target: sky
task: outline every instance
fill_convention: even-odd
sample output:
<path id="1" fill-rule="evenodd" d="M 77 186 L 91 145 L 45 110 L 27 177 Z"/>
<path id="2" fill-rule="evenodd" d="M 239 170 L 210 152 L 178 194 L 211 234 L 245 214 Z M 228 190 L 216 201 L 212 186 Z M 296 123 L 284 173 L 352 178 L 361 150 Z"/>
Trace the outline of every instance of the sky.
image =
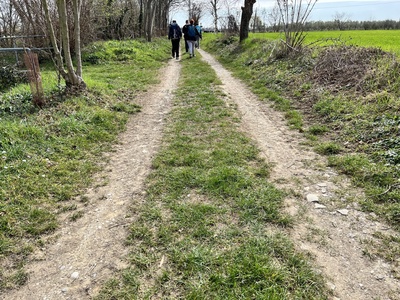
<path id="1" fill-rule="evenodd" d="M 393 19 L 394 20 L 400 20 L 400 0 L 349 0 L 318 0 L 310 16 L 310 20 L 316 21 L 317 20 L 327 21 L 332 20 L 335 13 L 345 13 L 349 19 L 356 21 L 379 20 Z M 254 7 L 260 9 L 264 8 L 271 9 L 277 1 L 274 0 L 258 0 Z M 304 0 L 303 3 L 305 3 L 309 0 Z"/>
<path id="2" fill-rule="evenodd" d="M 335 14 L 345 14 L 346 18 L 347 19 L 355 21 L 373 21 L 389 19 L 399 21 L 400 19 L 400 0 L 349 0 L 318 0 L 308 20 L 311 21 L 329 21 L 333 20 Z M 271 10 L 277 0 L 257 0 L 253 8 L 260 12 L 264 9 Z M 183 25 L 186 17 L 186 13 L 182 11 L 179 11 L 171 14 L 171 18 L 177 19 L 178 24 Z M 212 27 L 212 19 L 208 16 L 204 16 L 202 20 L 202 25 L 206 27 Z M 244 3 L 244 0 L 239 0 L 237 7 L 238 11 Z M 309 0 L 303 0 L 304 4 Z"/>

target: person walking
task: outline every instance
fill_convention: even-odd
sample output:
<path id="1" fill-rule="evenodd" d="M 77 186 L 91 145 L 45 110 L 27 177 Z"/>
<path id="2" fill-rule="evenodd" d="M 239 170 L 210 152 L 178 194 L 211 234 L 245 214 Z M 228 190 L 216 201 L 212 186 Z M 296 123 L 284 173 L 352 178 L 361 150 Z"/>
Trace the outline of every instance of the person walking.
<path id="1" fill-rule="evenodd" d="M 180 40 L 182 36 L 182 32 L 180 27 L 179 26 L 176 22 L 176 20 L 173 20 L 172 23 L 169 28 L 168 39 L 170 39 L 172 43 L 172 58 L 176 58 L 177 61 L 179 58 L 179 52 L 180 44 Z"/>
<path id="2" fill-rule="evenodd" d="M 182 32 L 184 36 L 185 46 L 186 53 L 187 53 L 189 48 L 187 40 L 188 36 L 188 31 L 189 21 L 187 20 L 186 19 L 185 24 L 182 28 Z"/>
<path id="3" fill-rule="evenodd" d="M 188 27 L 188 37 L 187 41 L 188 41 L 189 50 L 190 58 L 194 57 L 195 55 L 196 39 L 196 35 L 199 35 L 201 39 L 201 34 L 199 33 L 194 25 L 194 20 L 192 19 L 190 20 L 190 24 Z"/>
<path id="4" fill-rule="evenodd" d="M 197 23 L 196 22 L 195 26 L 198 34 L 196 34 L 196 48 L 199 49 L 200 47 L 200 41 L 202 33 L 202 31 L 201 26 Z"/>

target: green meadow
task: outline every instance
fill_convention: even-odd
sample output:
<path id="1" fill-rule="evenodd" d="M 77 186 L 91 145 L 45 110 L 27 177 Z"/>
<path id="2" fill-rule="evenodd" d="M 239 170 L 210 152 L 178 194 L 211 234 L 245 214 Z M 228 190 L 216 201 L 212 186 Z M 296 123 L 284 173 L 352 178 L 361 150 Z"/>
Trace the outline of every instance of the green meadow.
<path id="1" fill-rule="evenodd" d="M 325 45 L 334 43 L 334 40 L 346 43 L 348 45 L 352 45 L 364 47 L 378 47 L 385 51 L 397 53 L 395 54 L 400 55 L 400 30 L 368 30 L 364 31 L 360 30 L 352 30 L 350 31 L 324 31 L 306 32 L 305 44 L 313 44 L 316 42 L 320 45 Z M 273 39 L 284 38 L 283 33 L 252 33 L 249 38 L 262 38 Z"/>

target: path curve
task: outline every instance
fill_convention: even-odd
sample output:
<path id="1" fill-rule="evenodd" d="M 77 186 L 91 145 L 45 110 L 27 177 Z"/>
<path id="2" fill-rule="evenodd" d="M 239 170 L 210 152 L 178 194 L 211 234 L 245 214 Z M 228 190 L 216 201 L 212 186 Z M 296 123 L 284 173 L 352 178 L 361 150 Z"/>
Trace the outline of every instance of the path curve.
<path id="1" fill-rule="evenodd" d="M 236 104 L 242 117 L 242 130 L 248 134 L 258 145 L 265 159 L 273 165 L 271 179 L 278 187 L 292 192 L 288 195 L 301 195 L 301 197 L 290 196 L 286 199 L 287 211 L 294 216 L 296 221 L 293 229 L 290 234 L 298 249 L 311 253 L 314 258 L 318 268 L 324 275 L 333 294 L 332 299 L 351 300 L 400 299 L 400 281 L 395 279 L 391 272 L 392 265 L 379 259 L 371 260 L 362 255 L 363 247 L 360 241 L 366 239 L 373 239 L 372 234 L 378 231 L 386 234 L 390 232 L 387 225 L 371 220 L 368 215 L 358 210 L 356 205 L 348 205 L 345 198 L 337 201 L 338 196 L 345 189 L 354 194 L 345 196 L 360 196 L 359 192 L 351 188 L 348 180 L 326 167 L 326 160 L 301 144 L 305 141 L 301 134 L 289 129 L 282 114 L 274 110 L 266 103 L 261 101 L 239 80 L 235 78 L 219 63 L 209 54 L 204 51 L 198 50 L 204 60 L 212 66 L 222 83 L 222 87 L 231 102 Z"/>
<path id="2" fill-rule="evenodd" d="M 131 224 L 134 217 L 129 216 L 129 211 L 134 195 L 143 193 L 144 181 L 150 172 L 152 159 L 159 148 L 166 116 L 170 111 L 173 91 L 177 88 L 181 64 L 174 60 L 170 60 L 167 67 L 161 71 L 161 83 L 154 87 L 147 93 L 139 96 L 135 102 L 142 106 L 141 112 L 131 117 L 126 130 L 120 137 L 120 144 L 116 146 L 115 152 L 109 154 L 110 160 L 103 175 L 107 178 L 107 185 L 91 189 L 86 193 L 90 203 L 85 209 L 84 216 L 76 221 L 63 223 L 61 230 L 57 232 L 57 238 L 56 242 L 35 255 L 35 259 L 26 266 L 29 276 L 28 283 L 18 290 L 9 291 L 6 295 L 0 295 L 1 299 L 16 300 L 36 300 L 89 299 L 96 294 L 101 286 L 112 274 L 126 266 L 124 261 L 128 250 L 124 245 L 127 234 L 126 225 Z"/>

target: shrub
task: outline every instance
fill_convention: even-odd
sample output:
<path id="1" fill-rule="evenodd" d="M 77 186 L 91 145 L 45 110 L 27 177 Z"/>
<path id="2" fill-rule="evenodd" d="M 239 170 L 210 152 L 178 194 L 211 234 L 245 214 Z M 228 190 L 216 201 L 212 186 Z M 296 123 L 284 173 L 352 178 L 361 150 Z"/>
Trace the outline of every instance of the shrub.
<path id="1" fill-rule="evenodd" d="M 9 88 L 14 86 L 19 83 L 23 81 L 23 78 L 14 67 L 8 65 L 0 68 L 0 91 L 3 91 Z"/>

